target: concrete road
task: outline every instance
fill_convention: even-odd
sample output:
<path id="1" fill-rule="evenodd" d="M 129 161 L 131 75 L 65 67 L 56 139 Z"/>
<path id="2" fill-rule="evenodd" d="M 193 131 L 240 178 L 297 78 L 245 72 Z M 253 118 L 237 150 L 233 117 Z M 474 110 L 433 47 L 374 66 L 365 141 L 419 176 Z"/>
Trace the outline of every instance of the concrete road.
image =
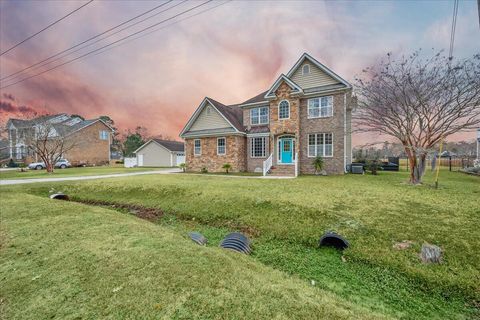
<path id="1" fill-rule="evenodd" d="M 41 178 L 35 178 L 0 180 L 0 185 L 15 185 L 20 184 L 39 183 L 63 181 L 75 181 L 97 179 L 101 179 L 119 177 L 124 177 L 141 175 L 158 174 L 168 174 L 181 172 L 181 169 L 177 168 L 169 168 L 169 169 L 141 172 L 124 173 L 114 174 L 101 175 L 83 176 L 63 177 Z"/>

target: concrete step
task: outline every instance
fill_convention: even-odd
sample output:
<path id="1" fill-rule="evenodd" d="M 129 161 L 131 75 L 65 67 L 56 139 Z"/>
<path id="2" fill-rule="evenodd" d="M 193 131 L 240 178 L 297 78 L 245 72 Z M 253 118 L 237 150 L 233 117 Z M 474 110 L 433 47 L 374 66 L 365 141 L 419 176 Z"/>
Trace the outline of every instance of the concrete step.
<path id="1" fill-rule="evenodd" d="M 276 176 L 294 176 L 295 174 L 295 166 L 293 165 L 276 165 L 271 168 L 269 175 Z"/>

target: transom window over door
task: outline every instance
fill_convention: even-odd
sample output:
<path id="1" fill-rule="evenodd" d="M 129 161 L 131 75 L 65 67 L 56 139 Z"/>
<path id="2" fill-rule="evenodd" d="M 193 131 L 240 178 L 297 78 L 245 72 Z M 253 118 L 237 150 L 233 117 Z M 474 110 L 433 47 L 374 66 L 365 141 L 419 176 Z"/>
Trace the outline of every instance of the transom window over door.
<path id="1" fill-rule="evenodd" d="M 225 155 L 226 153 L 226 138 L 224 137 L 220 138 L 217 138 L 217 154 L 220 155 Z"/>
<path id="2" fill-rule="evenodd" d="M 268 107 L 261 107 L 259 108 L 255 108 L 251 109 L 250 114 L 250 119 L 251 125 L 268 124 L 268 115 L 269 111 Z"/>
<path id="3" fill-rule="evenodd" d="M 331 117 L 333 114 L 333 97 L 331 96 L 326 96 L 324 97 L 312 98 L 308 100 L 308 118 L 314 118 Z"/>
<path id="4" fill-rule="evenodd" d="M 332 133 L 320 133 L 316 134 L 308 134 L 308 157 L 317 157 L 315 156 L 329 157 L 333 156 L 333 137 Z"/>
<path id="5" fill-rule="evenodd" d="M 195 139 L 194 142 L 194 155 L 201 155 L 201 140 L 199 139 Z"/>
<path id="6" fill-rule="evenodd" d="M 290 118 L 290 105 L 288 101 L 286 100 L 284 100 L 279 103 L 279 119 L 286 119 Z"/>

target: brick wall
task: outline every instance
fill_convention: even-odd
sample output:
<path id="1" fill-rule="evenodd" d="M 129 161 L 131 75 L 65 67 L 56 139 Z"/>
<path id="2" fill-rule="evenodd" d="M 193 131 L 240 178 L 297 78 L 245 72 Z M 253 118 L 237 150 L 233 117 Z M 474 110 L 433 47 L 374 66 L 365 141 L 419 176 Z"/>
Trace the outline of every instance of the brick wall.
<path id="1" fill-rule="evenodd" d="M 217 155 L 217 137 L 207 137 L 199 138 L 201 141 L 201 155 L 197 156 L 194 155 L 194 139 L 191 138 L 185 139 L 185 152 L 187 168 L 188 172 L 199 172 L 205 167 L 210 172 L 225 172 L 222 168 L 223 164 L 230 163 L 232 167 L 231 172 L 241 172 L 246 171 L 246 152 L 247 154 L 246 138 L 242 136 L 231 135 L 226 137 L 226 155 Z"/>
<path id="2" fill-rule="evenodd" d="M 309 174 L 314 173 L 314 168 L 312 164 L 314 157 L 308 157 L 308 134 L 317 133 L 333 133 L 333 157 L 324 157 L 325 169 L 328 174 L 344 174 L 344 93 L 333 95 L 333 117 L 324 118 L 308 119 L 308 108 L 307 104 L 308 99 L 300 99 L 300 151 L 299 155 L 300 163 L 300 172 Z"/>
<path id="3" fill-rule="evenodd" d="M 110 163 L 109 162 L 111 131 L 106 125 L 99 121 L 73 134 L 69 139 L 73 140 L 75 145 L 72 149 L 67 151 L 64 156 L 73 165 L 83 164 L 92 165 L 101 165 Z M 109 133 L 109 140 L 100 140 L 100 131 L 105 130 Z"/>

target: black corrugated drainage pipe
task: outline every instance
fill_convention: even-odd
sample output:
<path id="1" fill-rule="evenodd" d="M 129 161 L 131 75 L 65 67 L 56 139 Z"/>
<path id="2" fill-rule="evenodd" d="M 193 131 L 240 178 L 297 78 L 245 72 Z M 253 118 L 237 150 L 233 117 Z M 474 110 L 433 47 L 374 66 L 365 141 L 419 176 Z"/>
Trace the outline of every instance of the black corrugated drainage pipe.
<path id="1" fill-rule="evenodd" d="M 220 247 L 224 248 L 247 254 L 250 254 L 251 252 L 250 244 L 250 240 L 244 235 L 240 233 L 236 232 L 227 235 L 223 240 L 220 245 Z"/>
<path id="2" fill-rule="evenodd" d="M 332 231 L 328 231 L 320 238 L 319 242 L 319 246 L 327 246 L 334 247 L 338 249 L 342 250 L 349 247 L 349 242 L 344 238 L 336 233 Z"/>
<path id="3" fill-rule="evenodd" d="M 51 200 L 52 199 L 63 200 L 67 200 L 67 201 L 69 200 L 69 196 L 65 194 L 61 193 L 57 193 L 50 195 Z"/>
<path id="4" fill-rule="evenodd" d="M 190 232 L 188 234 L 191 240 L 200 245 L 206 245 L 207 241 L 207 240 L 201 233 L 197 232 Z"/>

